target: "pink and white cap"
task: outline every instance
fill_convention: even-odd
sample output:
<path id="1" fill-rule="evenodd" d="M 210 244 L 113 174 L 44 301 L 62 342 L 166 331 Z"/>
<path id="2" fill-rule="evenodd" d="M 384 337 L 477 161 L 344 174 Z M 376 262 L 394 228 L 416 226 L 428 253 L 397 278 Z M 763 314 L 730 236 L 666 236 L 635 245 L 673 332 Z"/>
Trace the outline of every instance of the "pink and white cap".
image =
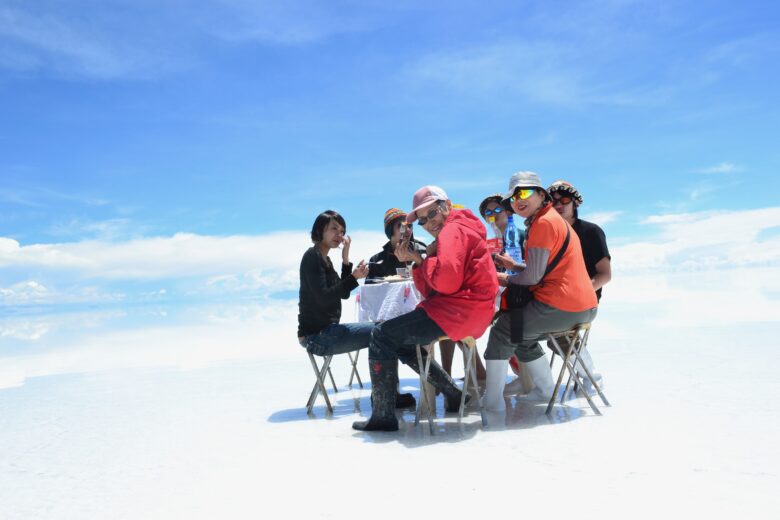
<path id="1" fill-rule="evenodd" d="M 438 201 L 445 201 L 449 199 L 445 191 L 440 187 L 432 185 L 422 187 L 416 191 L 413 197 L 412 211 L 410 211 L 406 218 L 407 223 L 413 223 L 417 218 L 416 212 L 429 206 Z"/>

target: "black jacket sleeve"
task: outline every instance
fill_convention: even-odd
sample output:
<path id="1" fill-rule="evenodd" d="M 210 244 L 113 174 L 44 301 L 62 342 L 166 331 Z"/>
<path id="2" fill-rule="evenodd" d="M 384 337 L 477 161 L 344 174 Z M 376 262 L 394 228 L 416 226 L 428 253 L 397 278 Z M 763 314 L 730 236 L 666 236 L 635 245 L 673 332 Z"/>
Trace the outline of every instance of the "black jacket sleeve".
<path id="1" fill-rule="evenodd" d="M 321 303 L 341 299 L 348 299 L 352 290 L 358 286 L 358 281 L 351 275 L 351 264 L 342 266 L 342 279 L 335 276 L 329 281 L 326 267 L 321 260 L 319 254 L 313 254 L 309 255 L 305 255 L 302 265 L 301 273 L 303 280 L 311 295 L 314 299 Z"/>

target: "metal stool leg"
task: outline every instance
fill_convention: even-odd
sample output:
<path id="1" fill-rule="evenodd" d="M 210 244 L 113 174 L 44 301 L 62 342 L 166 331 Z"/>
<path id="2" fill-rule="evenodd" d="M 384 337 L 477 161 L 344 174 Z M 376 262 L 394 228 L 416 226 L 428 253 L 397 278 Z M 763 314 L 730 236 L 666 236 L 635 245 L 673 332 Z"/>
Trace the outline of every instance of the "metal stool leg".
<path id="1" fill-rule="evenodd" d="M 338 393 L 338 389 L 334 378 L 330 369 L 330 367 L 328 367 L 328 371 L 327 371 L 329 376 L 335 393 Z"/>
<path id="2" fill-rule="evenodd" d="M 418 362 L 420 369 L 420 400 L 418 404 L 415 420 L 415 427 L 419 424 L 420 416 L 424 409 L 427 415 L 429 425 L 430 433 L 435 434 L 433 419 L 435 412 L 435 391 L 428 387 L 427 380 L 432 356 L 433 342 L 430 345 L 426 346 L 417 345 L 416 350 Z M 422 359 L 422 348 L 426 348 L 427 356 L 424 362 Z"/>
<path id="3" fill-rule="evenodd" d="M 553 345 L 556 351 L 563 361 L 563 363 L 560 371 L 551 397 L 549 402 L 545 413 L 548 415 L 550 414 L 554 405 L 557 395 L 559 389 L 563 378 L 564 373 L 567 367 L 566 360 L 569 354 L 564 355 L 555 337 L 549 334 L 548 338 Z"/>
<path id="4" fill-rule="evenodd" d="M 363 389 L 364 387 L 357 368 L 357 364 L 359 356 L 360 350 L 354 352 L 354 359 L 351 352 L 347 353 L 349 357 L 352 367 L 349 381 L 348 386 L 352 389 L 353 382 L 353 378 L 356 378 L 358 382 L 360 388 Z"/>
<path id="5" fill-rule="evenodd" d="M 579 351 L 578 349 L 576 359 L 579 363 L 585 373 L 591 384 L 597 392 L 602 401 L 605 406 L 612 406 L 609 402 L 590 371 L 586 365 L 582 361 L 579 356 Z M 583 392 L 587 395 L 585 396 L 588 397 L 587 392 Z M 576 363 L 574 365 L 576 368 Z"/>
<path id="6" fill-rule="evenodd" d="M 322 393 L 326 403 L 328 411 L 332 414 L 333 408 L 327 394 L 327 389 L 325 388 L 324 381 L 325 374 L 329 371 L 330 363 L 332 359 L 332 356 L 325 356 L 323 360 L 323 364 L 321 368 L 317 366 L 316 360 L 310 352 L 309 355 L 310 360 L 317 379 L 307 404 L 307 413 L 311 413 L 318 393 Z"/>

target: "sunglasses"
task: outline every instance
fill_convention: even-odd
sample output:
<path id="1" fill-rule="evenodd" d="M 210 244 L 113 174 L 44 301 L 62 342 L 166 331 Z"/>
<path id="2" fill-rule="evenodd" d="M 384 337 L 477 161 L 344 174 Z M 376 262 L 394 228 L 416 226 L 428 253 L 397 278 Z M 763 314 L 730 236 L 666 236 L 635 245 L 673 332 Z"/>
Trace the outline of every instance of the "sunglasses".
<path id="1" fill-rule="evenodd" d="M 488 209 L 484 212 L 486 217 L 488 217 L 494 215 L 498 215 L 504 211 L 505 210 L 501 207 L 499 206 L 494 209 Z"/>
<path id="2" fill-rule="evenodd" d="M 572 202 L 572 197 L 568 196 L 554 197 L 553 195 L 552 200 L 553 198 L 553 204 L 557 204 L 559 203 L 562 205 L 566 205 Z"/>
<path id="3" fill-rule="evenodd" d="M 419 216 L 418 221 L 421 226 L 425 226 L 429 220 L 433 218 L 439 213 L 441 208 L 437 204 L 437 206 L 429 211 L 425 217 L 420 217 Z"/>
<path id="4" fill-rule="evenodd" d="M 514 195 L 511 198 L 512 201 L 525 200 L 531 197 L 534 193 L 536 189 L 521 189 L 516 191 Z"/>

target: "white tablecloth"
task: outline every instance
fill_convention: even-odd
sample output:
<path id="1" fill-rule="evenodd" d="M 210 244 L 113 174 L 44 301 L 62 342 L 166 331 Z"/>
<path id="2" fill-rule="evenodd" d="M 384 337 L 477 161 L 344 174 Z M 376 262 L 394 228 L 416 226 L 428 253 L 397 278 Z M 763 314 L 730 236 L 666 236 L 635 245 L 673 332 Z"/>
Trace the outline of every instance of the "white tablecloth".
<path id="1" fill-rule="evenodd" d="M 416 289 L 412 280 L 408 281 L 376 284 L 367 284 L 360 287 L 356 296 L 357 312 L 357 318 L 359 322 L 374 321 L 384 321 L 412 311 L 423 299 L 421 295 Z"/>

